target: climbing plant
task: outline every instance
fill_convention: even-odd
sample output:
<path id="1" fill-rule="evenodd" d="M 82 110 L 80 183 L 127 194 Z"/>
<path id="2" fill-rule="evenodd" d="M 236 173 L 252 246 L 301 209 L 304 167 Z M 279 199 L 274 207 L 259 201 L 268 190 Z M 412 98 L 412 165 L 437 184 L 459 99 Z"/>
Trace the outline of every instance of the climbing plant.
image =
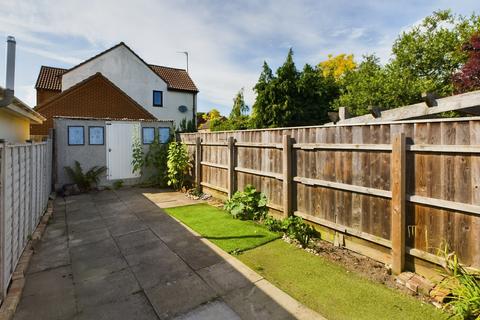
<path id="1" fill-rule="evenodd" d="M 167 163 L 168 173 L 168 185 L 178 190 L 183 188 L 187 186 L 188 180 L 188 175 L 189 171 L 192 166 L 191 162 L 186 145 L 180 142 L 170 142 L 168 149 Z"/>

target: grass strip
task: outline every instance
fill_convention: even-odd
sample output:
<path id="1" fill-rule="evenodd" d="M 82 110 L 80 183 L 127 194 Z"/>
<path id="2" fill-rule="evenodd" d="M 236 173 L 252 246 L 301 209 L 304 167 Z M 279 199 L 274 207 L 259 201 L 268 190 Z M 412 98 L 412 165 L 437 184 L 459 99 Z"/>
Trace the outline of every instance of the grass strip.
<path id="1" fill-rule="evenodd" d="M 252 250 L 243 253 L 237 257 L 252 269 L 256 271 L 269 281 L 312 309 L 318 312 L 330 320 L 349 319 L 446 319 L 447 315 L 432 306 L 421 302 L 412 297 L 371 281 L 349 271 L 319 256 L 315 256 L 281 240 L 277 240 Z"/>
<path id="2" fill-rule="evenodd" d="M 207 204 L 196 204 L 186 206 L 164 209 L 167 213 L 178 219 L 197 232 L 214 243 L 227 252 L 232 253 L 236 253 L 254 248 L 281 237 L 279 234 L 270 231 L 262 225 L 251 221 L 245 221 L 234 219 L 225 211 Z"/>

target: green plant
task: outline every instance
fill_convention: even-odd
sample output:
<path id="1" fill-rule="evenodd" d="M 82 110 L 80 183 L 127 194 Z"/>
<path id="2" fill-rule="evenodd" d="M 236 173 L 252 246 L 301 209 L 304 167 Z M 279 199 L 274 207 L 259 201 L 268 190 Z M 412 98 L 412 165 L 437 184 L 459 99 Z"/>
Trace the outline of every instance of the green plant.
<path id="1" fill-rule="evenodd" d="M 145 166 L 153 170 L 152 174 L 149 178 L 149 181 L 154 185 L 161 187 L 167 186 L 168 177 L 167 172 L 168 171 L 167 166 L 168 142 L 172 139 L 171 135 L 166 143 L 161 143 L 158 134 L 155 134 L 154 141 L 149 145 L 149 149 L 145 157 Z"/>
<path id="2" fill-rule="evenodd" d="M 304 222 L 301 217 L 291 216 L 287 218 L 282 220 L 276 219 L 271 216 L 267 216 L 263 221 L 263 223 L 270 231 L 277 232 L 281 232 L 285 233 L 289 237 L 295 239 L 300 243 L 303 248 L 307 247 L 312 237 L 318 236 L 316 230 L 310 225 Z"/>
<path id="3" fill-rule="evenodd" d="M 142 170 L 144 166 L 145 162 L 143 148 L 139 135 L 135 129 L 135 135 L 133 136 L 132 153 L 132 173 L 134 173 L 138 172 L 142 175 Z"/>
<path id="4" fill-rule="evenodd" d="M 186 145 L 180 142 L 171 142 L 168 147 L 167 163 L 168 175 L 168 185 L 178 190 L 186 187 L 188 175 L 189 171 L 192 166 L 191 161 Z"/>
<path id="5" fill-rule="evenodd" d="M 74 182 L 78 187 L 80 191 L 85 192 L 90 190 L 93 184 L 98 184 L 100 177 L 107 169 L 105 166 L 95 166 L 90 169 L 85 173 L 83 173 L 83 169 L 78 161 L 75 161 L 74 167 L 72 168 L 68 166 L 64 168 L 68 175 Z"/>
<path id="6" fill-rule="evenodd" d="M 267 216 L 263 221 L 263 223 L 267 228 L 269 230 L 275 232 L 283 232 L 282 225 L 282 221 L 278 219 L 276 219 L 271 216 Z"/>
<path id="7" fill-rule="evenodd" d="M 282 221 L 282 229 L 289 237 L 297 240 L 303 248 L 307 247 L 312 237 L 314 237 L 317 233 L 315 229 L 310 225 L 304 222 L 301 217 L 294 216 L 290 216 Z"/>
<path id="8" fill-rule="evenodd" d="M 113 189 L 117 190 L 118 189 L 122 188 L 124 183 L 124 181 L 122 180 L 118 180 L 114 182 L 113 185 Z"/>
<path id="9" fill-rule="evenodd" d="M 177 131 L 180 133 L 195 132 L 197 131 L 194 119 L 188 120 L 185 118 L 184 118 L 180 121 L 179 126 L 179 127 Z"/>
<path id="10" fill-rule="evenodd" d="M 445 264 L 444 268 L 448 276 L 442 281 L 441 285 L 451 290 L 452 298 L 444 307 L 451 310 L 456 317 L 468 320 L 472 319 L 480 320 L 480 282 L 479 275 L 469 273 L 465 268 L 461 266 L 455 253 L 449 253 L 446 246 L 443 253 L 445 260 Z"/>
<path id="11" fill-rule="evenodd" d="M 225 203 L 224 208 L 227 211 L 235 218 L 243 220 L 259 220 L 264 219 L 266 215 L 268 210 L 267 205 L 267 200 L 266 195 L 258 191 L 251 185 L 247 185 L 244 189 L 244 191 L 238 191 Z"/>

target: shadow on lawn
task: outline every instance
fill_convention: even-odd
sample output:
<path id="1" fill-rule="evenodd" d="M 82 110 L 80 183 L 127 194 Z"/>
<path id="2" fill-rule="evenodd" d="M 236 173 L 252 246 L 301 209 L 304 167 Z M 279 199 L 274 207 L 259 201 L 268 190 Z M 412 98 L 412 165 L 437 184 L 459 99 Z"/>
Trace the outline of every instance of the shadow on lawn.
<path id="1" fill-rule="evenodd" d="M 246 235 L 242 236 L 226 236 L 222 237 L 212 236 L 204 236 L 205 239 L 222 240 L 236 239 L 253 238 L 264 238 L 267 236 L 263 235 Z"/>

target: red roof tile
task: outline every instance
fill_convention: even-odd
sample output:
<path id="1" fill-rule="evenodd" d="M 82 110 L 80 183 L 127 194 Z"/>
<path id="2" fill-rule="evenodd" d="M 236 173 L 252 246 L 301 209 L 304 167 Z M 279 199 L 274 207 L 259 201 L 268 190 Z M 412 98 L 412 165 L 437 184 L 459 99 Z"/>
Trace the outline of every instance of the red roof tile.
<path id="1" fill-rule="evenodd" d="M 57 91 L 61 91 L 61 75 L 67 71 L 67 69 L 45 66 L 42 66 L 39 73 L 35 87 L 37 89 L 53 90 Z"/>
<path id="2" fill-rule="evenodd" d="M 186 70 L 162 66 L 148 64 L 125 44 L 122 42 L 100 53 L 69 69 L 65 69 L 45 66 L 41 67 L 35 88 L 38 89 L 61 91 L 61 76 L 66 73 L 122 45 L 128 49 L 163 80 L 167 83 L 167 88 L 170 90 L 176 90 L 194 92 L 199 92 L 193 81 L 190 77 Z"/>

